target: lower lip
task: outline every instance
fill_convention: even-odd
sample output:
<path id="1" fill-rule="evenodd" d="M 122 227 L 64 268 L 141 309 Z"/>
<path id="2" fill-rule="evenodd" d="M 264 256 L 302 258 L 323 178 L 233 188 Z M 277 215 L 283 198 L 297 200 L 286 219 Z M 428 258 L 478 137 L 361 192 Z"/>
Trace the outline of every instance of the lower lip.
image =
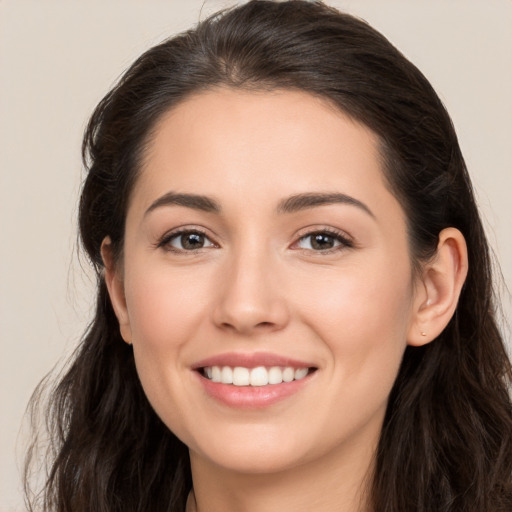
<path id="1" fill-rule="evenodd" d="M 310 373 L 302 379 L 286 383 L 277 384 L 262 386 L 238 386 L 214 382 L 196 372 L 201 383 L 207 394 L 218 401 L 230 407 L 239 408 L 261 408 L 269 406 L 288 398 L 300 391 L 303 387 L 309 383 L 312 377 L 317 372 Z"/>

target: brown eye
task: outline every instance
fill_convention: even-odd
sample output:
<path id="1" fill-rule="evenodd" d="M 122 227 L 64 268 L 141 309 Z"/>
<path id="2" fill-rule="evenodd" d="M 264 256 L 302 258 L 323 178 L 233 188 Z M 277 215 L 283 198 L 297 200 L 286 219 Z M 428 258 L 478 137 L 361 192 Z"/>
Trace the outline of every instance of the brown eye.
<path id="1" fill-rule="evenodd" d="M 298 247 L 302 249 L 317 251 L 326 251 L 339 248 L 348 247 L 352 247 L 352 243 L 341 235 L 324 231 L 320 232 L 314 232 L 302 237 L 298 242 Z"/>
<path id="2" fill-rule="evenodd" d="M 316 250 L 323 250 L 333 248 L 335 245 L 336 241 L 333 236 L 325 234 L 318 234 L 314 235 L 311 235 L 311 247 Z"/>
<path id="3" fill-rule="evenodd" d="M 167 240 L 166 245 L 175 250 L 188 251 L 192 251 L 214 246 L 214 245 L 205 234 L 197 231 L 189 231 L 178 233 L 172 236 Z"/>
<path id="4" fill-rule="evenodd" d="M 201 248 L 203 247 L 205 238 L 204 235 L 196 233 L 192 233 L 188 234 L 184 234 L 180 236 L 180 241 L 183 248 L 187 250 L 191 250 Z"/>

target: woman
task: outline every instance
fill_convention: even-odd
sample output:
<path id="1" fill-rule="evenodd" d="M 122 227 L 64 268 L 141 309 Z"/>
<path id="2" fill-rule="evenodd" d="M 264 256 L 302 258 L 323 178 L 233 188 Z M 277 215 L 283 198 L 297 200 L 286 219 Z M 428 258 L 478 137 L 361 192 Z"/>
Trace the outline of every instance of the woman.
<path id="1" fill-rule="evenodd" d="M 191 31 L 156 46 L 140 57 L 93 113 L 84 142 L 84 158 L 90 170 L 81 196 L 80 225 L 81 240 L 98 273 L 97 313 L 70 368 L 53 395 L 51 414 L 56 454 L 45 491 L 47 510 L 193 510 L 504 511 L 512 508 L 512 419 L 509 393 L 511 369 L 495 320 L 488 248 L 457 139 L 447 113 L 426 79 L 382 36 L 362 22 L 317 3 L 256 1 L 210 18 Z"/>

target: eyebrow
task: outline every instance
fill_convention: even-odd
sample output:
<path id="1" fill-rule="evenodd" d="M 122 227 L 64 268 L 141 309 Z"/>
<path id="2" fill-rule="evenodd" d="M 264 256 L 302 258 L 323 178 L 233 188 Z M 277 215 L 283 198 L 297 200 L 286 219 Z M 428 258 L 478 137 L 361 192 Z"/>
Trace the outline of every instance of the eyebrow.
<path id="1" fill-rule="evenodd" d="M 219 204 L 213 199 L 204 195 L 176 193 L 171 191 L 165 194 L 153 202 L 145 212 L 145 216 L 152 211 L 160 207 L 167 206 L 181 206 L 212 213 L 220 213 L 221 209 Z"/>
<path id="2" fill-rule="evenodd" d="M 303 193 L 301 194 L 294 195 L 280 202 L 277 209 L 279 213 L 291 213 L 318 206 L 334 204 L 344 204 L 354 206 L 362 210 L 375 219 L 375 216 L 368 206 L 362 202 L 350 196 L 340 193 Z"/>
<path id="3" fill-rule="evenodd" d="M 277 212 L 283 214 L 292 213 L 319 206 L 334 204 L 344 204 L 357 207 L 375 219 L 375 216 L 368 206 L 362 202 L 350 196 L 340 193 L 330 193 L 313 192 L 297 194 L 280 201 L 277 207 Z M 177 193 L 171 191 L 158 198 L 149 206 L 144 215 L 145 216 L 155 209 L 166 206 L 181 206 L 210 213 L 221 213 L 221 208 L 219 203 L 211 197 L 201 195 L 185 193 Z"/>

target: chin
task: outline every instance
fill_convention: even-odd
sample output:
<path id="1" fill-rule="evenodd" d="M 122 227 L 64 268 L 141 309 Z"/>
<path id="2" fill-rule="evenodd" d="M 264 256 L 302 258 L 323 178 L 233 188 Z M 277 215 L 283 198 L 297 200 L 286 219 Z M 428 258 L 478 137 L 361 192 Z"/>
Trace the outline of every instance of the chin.
<path id="1" fill-rule="evenodd" d="M 223 434 L 217 430 L 216 435 L 209 439 L 202 439 L 200 443 L 190 443 L 191 459 L 207 461 L 214 465 L 227 471 L 248 474 L 269 474 L 282 472 L 300 465 L 316 455 L 307 451 L 308 441 L 302 435 L 290 435 L 289 429 L 285 432 L 275 429 L 260 426 L 256 428 L 247 425 L 239 429 L 230 429 Z"/>
<path id="2" fill-rule="evenodd" d="M 249 451 L 241 452 L 228 451 L 223 453 L 196 454 L 197 457 L 208 457 L 212 464 L 228 472 L 251 475 L 255 475 L 274 474 L 286 471 L 301 464 L 297 454 L 286 453 L 282 452 L 278 453 L 274 450 L 274 453 L 259 449 L 254 449 Z"/>

